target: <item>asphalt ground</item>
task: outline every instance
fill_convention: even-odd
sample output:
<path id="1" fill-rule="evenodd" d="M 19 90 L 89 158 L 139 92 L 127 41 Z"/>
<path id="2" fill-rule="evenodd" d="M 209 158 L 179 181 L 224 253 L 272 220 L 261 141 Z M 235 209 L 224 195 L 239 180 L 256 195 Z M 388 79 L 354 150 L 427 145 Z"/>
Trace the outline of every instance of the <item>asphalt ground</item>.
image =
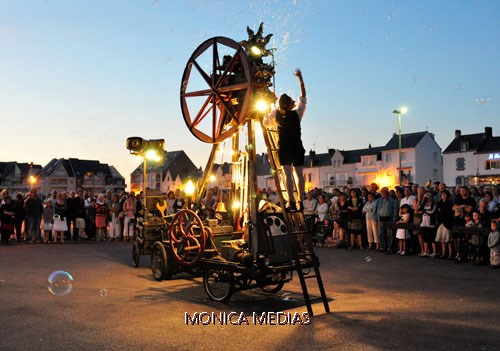
<path id="1" fill-rule="evenodd" d="M 500 350 L 500 271 L 486 266 L 476 267 L 469 264 L 454 264 L 448 260 L 424 258 L 413 256 L 400 257 L 365 251 L 316 248 L 321 264 L 321 272 L 330 302 L 331 313 L 326 314 L 321 303 L 313 304 L 314 315 L 309 324 L 263 325 L 253 323 L 253 313 L 272 312 L 306 313 L 298 279 L 286 284 L 281 292 L 274 295 L 255 290 L 235 293 L 227 305 L 210 302 L 203 289 L 201 278 L 185 274 L 179 275 L 168 281 L 156 282 L 152 278 L 148 257 L 143 255 L 139 269 L 131 266 L 131 244 L 120 242 L 104 243 L 90 242 L 43 245 L 13 244 L 8 247 L 0 246 L 0 350 L 282 350 Z M 185 313 L 193 316 L 195 312 L 235 312 L 248 318 L 250 325 L 186 324 Z M 47 288 L 49 275 L 56 270 L 65 270 L 73 276 L 73 290 L 66 295 L 54 295 Z M 313 296 L 320 296 L 311 278 L 308 282 Z"/>

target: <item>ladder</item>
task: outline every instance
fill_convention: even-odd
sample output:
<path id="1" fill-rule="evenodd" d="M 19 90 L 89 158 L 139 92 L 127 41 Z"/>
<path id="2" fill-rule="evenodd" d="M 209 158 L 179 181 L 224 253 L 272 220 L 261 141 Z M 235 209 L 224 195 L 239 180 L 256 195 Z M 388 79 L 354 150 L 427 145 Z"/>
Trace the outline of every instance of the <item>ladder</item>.
<path id="1" fill-rule="evenodd" d="M 284 171 L 279 161 L 278 148 L 278 134 L 277 130 L 271 128 L 267 128 L 261 123 L 263 136 L 265 141 L 268 152 L 269 161 L 279 197 L 284 219 L 287 226 L 289 235 L 294 265 L 298 275 L 307 309 L 309 315 L 313 317 L 312 302 L 306 282 L 307 279 L 315 278 L 319 289 L 326 314 L 330 312 L 328 301 L 322 280 L 319 268 L 319 260 L 315 253 L 310 239 L 305 226 L 305 220 L 302 209 L 287 211 L 285 206 L 287 201 L 291 201 L 288 196 Z M 294 176 L 294 196 L 298 199 L 298 188 L 296 180 Z M 314 273 L 308 271 L 312 265 Z"/>

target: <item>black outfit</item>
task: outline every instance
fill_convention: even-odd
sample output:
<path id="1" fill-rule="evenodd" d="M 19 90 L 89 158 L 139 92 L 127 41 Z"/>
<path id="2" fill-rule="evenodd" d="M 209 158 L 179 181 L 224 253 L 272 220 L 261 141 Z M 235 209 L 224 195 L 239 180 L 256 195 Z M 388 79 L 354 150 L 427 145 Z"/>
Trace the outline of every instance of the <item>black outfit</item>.
<path id="1" fill-rule="evenodd" d="M 276 116 L 276 120 L 279 139 L 279 157 L 281 165 L 286 165 L 303 166 L 305 150 L 302 143 L 301 136 L 301 132 L 300 119 L 298 113 L 294 110 L 286 111 L 284 115 L 277 111 Z"/>
<path id="2" fill-rule="evenodd" d="M 0 216 L 1 226 L 0 228 L 1 240 L 4 244 L 8 244 L 9 239 L 11 235 L 14 231 L 14 216 L 6 213 L 7 212 L 14 213 L 14 209 L 12 203 L 2 205 L 0 208 Z"/>
<path id="3" fill-rule="evenodd" d="M 68 197 L 66 201 L 67 205 L 67 214 L 66 219 L 69 231 L 71 227 L 71 223 L 73 223 L 73 227 L 72 240 L 76 240 L 78 238 L 76 224 L 77 213 L 79 209 L 80 203 L 80 199 L 77 197 Z"/>
<path id="4" fill-rule="evenodd" d="M 445 203 L 441 200 L 437 202 L 436 211 L 437 226 L 438 225 L 443 224 L 448 230 L 452 230 L 453 229 L 454 217 L 453 206 L 452 202 L 448 199 Z"/>
<path id="5" fill-rule="evenodd" d="M 14 217 L 14 225 L 16 233 L 16 237 L 19 242 L 21 239 L 22 226 L 24 219 L 25 221 L 24 205 L 24 201 L 21 197 L 21 199 L 17 199 L 13 201 Z"/>

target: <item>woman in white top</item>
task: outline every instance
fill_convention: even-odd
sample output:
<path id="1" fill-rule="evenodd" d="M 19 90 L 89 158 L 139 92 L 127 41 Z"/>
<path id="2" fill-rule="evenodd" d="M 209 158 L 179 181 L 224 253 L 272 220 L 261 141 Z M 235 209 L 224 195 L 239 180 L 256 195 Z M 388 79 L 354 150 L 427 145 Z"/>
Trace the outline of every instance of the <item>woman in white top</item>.
<path id="1" fill-rule="evenodd" d="M 328 213 L 329 207 L 327 203 L 326 204 L 325 199 L 323 195 L 319 195 L 318 198 L 318 204 L 315 212 L 318 217 L 318 223 L 322 223 L 325 219 Z"/>

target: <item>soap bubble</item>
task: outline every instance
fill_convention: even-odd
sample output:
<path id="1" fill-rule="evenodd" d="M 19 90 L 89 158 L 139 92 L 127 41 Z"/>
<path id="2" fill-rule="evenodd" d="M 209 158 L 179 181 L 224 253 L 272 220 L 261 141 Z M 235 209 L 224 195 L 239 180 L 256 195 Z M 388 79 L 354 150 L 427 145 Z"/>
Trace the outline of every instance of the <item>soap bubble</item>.
<path id="1" fill-rule="evenodd" d="M 488 103 L 490 100 L 490 98 L 486 96 L 482 96 L 477 98 L 476 97 L 475 102 L 478 104 L 482 105 Z"/>
<path id="2" fill-rule="evenodd" d="M 107 291 L 108 290 L 104 288 L 102 289 L 101 289 L 99 294 L 100 294 L 101 297 L 106 297 L 108 293 Z"/>
<path id="3" fill-rule="evenodd" d="M 51 273 L 48 278 L 48 290 L 54 295 L 59 296 L 63 296 L 69 294 L 73 289 L 73 277 L 66 271 L 59 270 Z"/>
<path id="4" fill-rule="evenodd" d="M 409 82 L 413 84 L 416 84 L 421 80 L 419 76 L 415 75 L 413 75 L 409 78 Z"/>

